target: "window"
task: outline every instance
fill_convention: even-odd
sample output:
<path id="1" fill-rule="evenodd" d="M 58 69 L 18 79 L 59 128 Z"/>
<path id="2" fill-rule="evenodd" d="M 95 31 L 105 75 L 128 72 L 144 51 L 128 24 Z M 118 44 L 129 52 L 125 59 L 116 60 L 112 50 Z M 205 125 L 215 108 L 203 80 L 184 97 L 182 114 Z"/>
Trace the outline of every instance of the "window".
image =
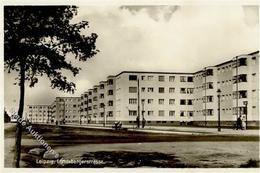
<path id="1" fill-rule="evenodd" d="M 84 94 L 84 97 L 87 98 L 88 96 L 88 94 Z"/>
<path id="2" fill-rule="evenodd" d="M 187 94 L 193 94 L 194 92 L 194 88 L 187 88 Z"/>
<path id="3" fill-rule="evenodd" d="M 93 92 L 96 93 L 97 93 L 97 88 L 94 88 Z"/>
<path id="4" fill-rule="evenodd" d="M 240 115 L 246 114 L 247 112 L 247 107 L 243 107 L 245 106 L 241 107 L 238 107 L 238 110 L 235 106 L 233 109 L 233 115 L 236 115 L 238 113 Z M 237 111 L 238 111 L 238 112 L 237 113 Z"/>
<path id="5" fill-rule="evenodd" d="M 113 101 L 108 101 L 108 106 L 113 106 Z"/>
<path id="6" fill-rule="evenodd" d="M 148 104 L 152 104 L 153 103 L 153 99 L 148 99 Z"/>
<path id="7" fill-rule="evenodd" d="M 137 99 L 135 98 L 130 98 L 129 100 L 129 104 L 137 104 Z"/>
<path id="8" fill-rule="evenodd" d="M 147 77 L 148 81 L 149 81 L 153 80 L 153 76 L 149 76 Z"/>
<path id="9" fill-rule="evenodd" d="M 245 58 L 240 58 L 238 61 L 238 66 L 247 66 L 247 59 Z"/>
<path id="10" fill-rule="evenodd" d="M 245 74 L 240 74 L 242 75 L 234 76 L 233 79 L 233 83 L 237 83 L 238 81 L 238 83 L 243 82 L 247 82 L 247 75 Z"/>
<path id="11" fill-rule="evenodd" d="M 206 72 L 206 76 L 213 76 L 213 69 L 207 69 Z"/>
<path id="12" fill-rule="evenodd" d="M 141 76 L 141 80 L 145 80 L 145 76 Z"/>
<path id="13" fill-rule="evenodd" d="M 92 99 L 90 99 L 89 98 L 88 103 L 92 103 Z"/>
<path id="14" fill-rule="evenodd" d="M 188 76 L 187 79 L 188 82 L 193 82 L 193 77 L 192 76 Z"/>
<path id="15" fill-rule="evenodd" d="M 165 77 L 163 76 L 158 76 L 158 80 L 161 82 L 165 81 Z"/>
<path id="16" fill-rule="evenodd" d="M 181 99 L 180 101 L 180 105 L 186 105 L 186 100 L 185 99 Z"/>
<path id="17" fill-rule="evenodd" d="M 130 81 L 137 80 L 137 75 L 129 75 L 129 79 Z"/>
<path id="18" fill-rule="evenodd" d="M 163 87 L 159 87 L 159 93 L 164 93 L 164 88 Z"/>
<path id="19" fill-rule="evenodd" d="M 113 117 L 113 111 L 108 111 L 108 117 Z"/>
<path id="20" fill-rule="evenodd" d="M 104 98 L 104 94 L 100 94 L 100 98 Z"/>
<path id="21" fill-rule="evenodd" d="M 175 88 L 169 88 L 169 93 L 174 93 L 175 92 Z"/>
<path id="22" fill-rule="evenodd" d="M 213 109 L 208 109 L 207 111 L 207 115 L 213 115 Z"/>
<path id="23" fill-rule="evenodd" d="M 193 105 L 193 103 L 192 99 L 188 99 L 188 101 L 187 99 L 188 105 Z"/>
<path id="24" fill-rule="evenodd" d="M 153 113 L 153 111 L 148 111 L 147 114 L 149 116 L 153 116 L 154 111 Z"/>
<path id="25" fill-rule="evenodd" d="M 97 97 L 95 97 L 97 96 L 93 97 L 93 101 L 97 101 Z"/>
<path id="26" fill-rule="evenodd" d="M 100 108 L 104 108 L 105 106 L 105 104 L 104 103 L 100 103 L 99 106 Z"/>
<path id="27" fill-rule="evenodd" d="M 164 116 L 164 111 L 163 110 L 159 110 L 158 114 L 159 112 L 159 116 Z"/>
<path id="28" fill-rule="evenodd" d="M 129 93 L 137 93 L 137 87 L 129 87 Z"/>
<path id="29" fill-rule="evenodd" d="M 108 90 L 108 95 L 113 95 L 113 90 Z"/>
<path id="30" fill-rule="evenodd" d="M 185 116 L 185 111 L 180 111 L 180 116 L 183 117 Z"/>
<path id="31" fill-rule="evenodd" d="M 186 76 L 180 76 L 180 82 L 186 82 Z"/>
<path id="32" fill-rule="evenodd" d="M 137 111 L 135 110 L 129 110 L 129 116 L 136 116 L 137 115 Z"/>
<path id="33" fill-rule="evenodd" d="M 101 84 L 100 87 L 100 89 L 104 89 L 104 84 Z"/>
<path id="34" fill-rule="evenodd" d="M 169 116 L 175 116 L 175 111 L 169 111 Z"/>
<path id="35" fill-rule="evenodd" d="M 206 84 L 206 88 L 209 89 L 213 89 L 213 82 L 209 82 Z"/>
<path id="36" fill-rule="evenodd" d="M 175 78 L 175 76 L 169 76 L 169 82 L 174 82 Z"/>
<path id="37" fill-rule="evenodd" d="M 213 96 L 207 96 L 207 102 L 213 102 Z"/>
<path id="38" fill-rule="evenodd" d="M 247 98 L 247 91 L 246 90 L 242 90 L 237 92 L 235 92 L 237 91 L 233 92 L 233 99 L 237 99 L 237 95 L 239 99 L 240 98 Z"/>
<path id="39" fill-rule="evenodd" d="M 108 81 L 108 85 L 113 85 L 113 79 L 109 79 Z"/>
<path id="40" fill-rule="evenodd" d="M 141 90 L 141 92 L 145 92 L 145 87 L 142 87 Z"/>
<path id="41" fill-rule="evenodd" d="M 175 103 L 175 99 L 169 99 L 169 105 L 174 105 Z"/>
<path id="42" fill-rule="evenodd" d="M 205 111 L 206 113 L 207 117 L 208 115 L 211 116 L 212 116 L 214 112 L 213 113 L 213 109 L 207 109 L 206 111 L 204 110 L 202 111 L 204 116 L 205 116 Z"/>
<path id="43" fill-rule="evenodd" d="M 160 105 L 163 104 L 164 104 L 164 99 L 159 99 L 158 102 Z"/>
<path id="44" fill-rule="evenodd" d="M 149 86 L 147 91 L 149 92 L 153 92 L 155 90 L 151 87 L 150 88 Z"/>
<path id="45" fill-rule="evenodd" d="M 186 94 L 186 88 L 181 88 L 180 91 L 181 94 Z"/>
<path id="46" fill-rule="evenodd" d="M 189 117 L 193 117 L 193 111 L 188 111 L 188 115 Z"/>
<path id="47" fill-rule="evenodd" d="M 89 95 L 92 95 L 92 92 L 90 90 Z"/>

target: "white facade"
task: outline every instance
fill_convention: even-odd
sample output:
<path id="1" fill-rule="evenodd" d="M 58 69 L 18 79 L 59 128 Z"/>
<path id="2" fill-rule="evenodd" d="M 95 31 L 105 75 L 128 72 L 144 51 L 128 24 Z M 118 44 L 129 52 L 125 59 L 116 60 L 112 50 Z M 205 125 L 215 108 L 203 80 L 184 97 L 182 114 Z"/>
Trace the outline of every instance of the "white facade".
<path id="1" fill-rule="evenodd" d="M 247 55 L 243 55 L 237 56 L 229 61 L 216 65 L 216 66 L 204 68 L 203 70 L 199 71 L 194 74 L 194 85 L 195 89 L 194 98 L 194 121 L 200 122 L 200 125 L 214 122 L 218 121 L 218 101 L 217 90 L 220 89 L 220 109 L 221 121 L 225 121 L 227 125 L 231 125 L 240 116 L 245 119 L 251 123 L 259 123 L 259 52 L 255 52 Z M 245 105 L 245 101 L 247 102 L 247 106 Z M 206 84 L 206 90 L 205 87 L 205 82 Z"/>
<path id="2" fill-rule="evenodd" d="M 82 115 L 83 115 L 82 119 L 82 123 L 86 124 L 87 123 L 105 123 L 103 122 L 109 123 L 113 123 L 115 118 L 115 77 L 113 76 L 108 76 L 106 81 L 102 81 L 98 84 L 100 85 L 95 85 L 93 89 L 89 89 L 88 91 L 81 95 L 81 99 Z"/>
<path id="3" fill-rule="evenodd" d="M 65 124 L 69 123 L 79 124 L 80 116 L 80 104 L 81 100 L 80 97 L 56 97 L 54 104 L 52 109 L 55 123 L 60 124 Z"/>
<path id="4" fill-rule="evenodd" d="M 27 110 L 28 110 L 27 114 L 27 118 L 30 122 L 35 123 L 49 123 L 51 120 L 51 109 L 50 105 L 27 105 Z"/>
<path id="5" fill-rule="evenodd" d="M 174 73 L 152 72 L 122 72 L 116 76 L 116 120 L 119 120 L 128 124 L 135 123 L 136 118 L 139 114 L 140 120 L 144 117 L 147 123 L 156 124 L 161 124 L 179 122 L 188 122 L 192 121 L 193 117 L 193 73 Z M 138 95 L 138 87 L 139 89 L 139 98 Z M 138 85 L 138 80 L 139 82 L 139 88 Z"/>
<path id="6" fill-rule="evenodd" d="M 97 123 L 112 123 L 116 121 L 121 121 L 125 124 L 135 124 L 138 116 L 141 122 L 143 118 L 147 121 L 146 125 L 169 125 L 192 124 L 202 126 L 215 125 L 218 120 L 218 95 L 217 91 L 221 89 L 220 98 L 220 109 L 221 121 L 227 125 L 232 125 L 236 119 L 240 116 L 247 119 L 253 126 L 259 126 L 259 51 L 250 54 L 237 56 L 227 61 L 217 65 L 205 67 L 194 73 L 151 72 L 129 71 L 124 71 L 114 76 L 108 76 L 106 80 L 100 82 L 92 88 L 81 94 L 81 97 L 57 97 L 50 107 L 52 114 L 52 121 L 60 123 L 76 123 L 80 124 Z M 43 118 L 39 120 L 39 116 L 35 121 L 47 121 Z"/>

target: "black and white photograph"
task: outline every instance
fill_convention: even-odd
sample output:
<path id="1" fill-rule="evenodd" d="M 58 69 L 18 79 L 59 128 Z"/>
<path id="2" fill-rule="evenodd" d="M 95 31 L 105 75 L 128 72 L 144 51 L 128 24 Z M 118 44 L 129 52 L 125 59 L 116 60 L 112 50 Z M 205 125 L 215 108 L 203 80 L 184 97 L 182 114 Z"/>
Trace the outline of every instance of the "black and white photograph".
<path id="1" fill-rule="evenodd" d="M 4 113 L 2 152 L 4 170 L 11 168 L 43 168 L 48 171 L 70 168 L 87 171 L 91 168 L 102 171 L 102 168 L 111 168 L 140 171 L 148 169 L 162 171 L 169 167 L 174 172 L 178 167 L 188 171 L 200 168 L 209 172 L 213 168 L 223 170 L 218 168 L 235 168 L 239 170 L 259 172 L 259 92 L 259 3 L 253 3 L 185 3 L 181 4 L 135 3 L 116 3 L 95 4 L 91 3 L 37 4 L 14 4 L 3 3 L 1 55 L 2 83 L 3 93 L 1 99 L 2 113 Z"/>

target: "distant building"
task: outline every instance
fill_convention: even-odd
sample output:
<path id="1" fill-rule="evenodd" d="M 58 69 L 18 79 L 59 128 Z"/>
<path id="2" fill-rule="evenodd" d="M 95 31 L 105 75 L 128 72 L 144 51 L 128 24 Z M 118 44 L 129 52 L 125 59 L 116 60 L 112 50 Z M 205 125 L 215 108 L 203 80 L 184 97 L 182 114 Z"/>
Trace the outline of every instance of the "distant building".
<path id="1" fill-rule="evenodd" d="M 52 105 L 52 115 L 54 123 L 59 124 L 69 124 L 71 123 L 78 124 L 80 119 L 80 104 L 81 100 L 80 97 L 56 97 L 56 98 Z"/>
<path id="2" fill-rule="evenodd" d="M 29 121 L 29 122 L 36 123 L 50 123 L 51 119 L 51 109 L 50 105 L 27 105 L 27 109 L 28 111 L 26 116 Z"/>

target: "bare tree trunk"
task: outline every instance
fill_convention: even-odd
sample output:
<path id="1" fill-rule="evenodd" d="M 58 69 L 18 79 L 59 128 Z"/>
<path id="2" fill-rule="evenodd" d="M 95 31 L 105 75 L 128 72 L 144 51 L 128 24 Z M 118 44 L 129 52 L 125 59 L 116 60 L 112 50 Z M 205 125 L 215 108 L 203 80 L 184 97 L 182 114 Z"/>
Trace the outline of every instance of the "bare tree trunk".
<path id="1" fill-rule="evenodd" d="M 22 124 L 17 121 L 16 130 L 15 139 L 14 154 L 13 167 L 19 168 L 20 166 L 19 162 L 20 162 L 21 151 L 21 147 L 22 129 Z M 20 97 L 18 113 L 18 117 L 21 118 L 22 118 L 24 107 L 24 102 L 25 86 L 24 88 L 25 82 L 25 68 L 24 61 L 21 57 L 20 64 Z"/>

